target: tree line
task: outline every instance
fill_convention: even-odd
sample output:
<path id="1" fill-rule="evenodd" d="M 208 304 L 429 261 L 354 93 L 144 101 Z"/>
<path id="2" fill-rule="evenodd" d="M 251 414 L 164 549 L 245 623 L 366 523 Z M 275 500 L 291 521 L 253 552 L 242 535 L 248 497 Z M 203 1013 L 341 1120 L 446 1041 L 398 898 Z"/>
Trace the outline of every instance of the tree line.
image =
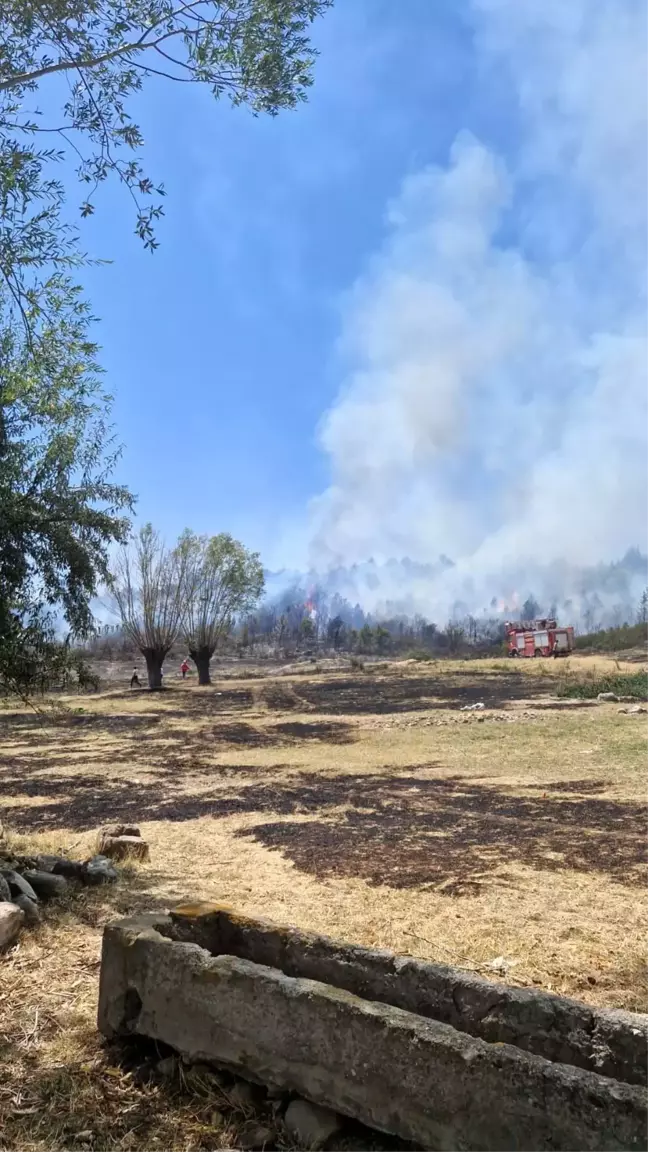
<path id="1" fill-rule="evenodd" d="M 499 650 L 505 633 L 501 619 L 468 617 L 439 627 L 419 615 L 376 618 L 337 594 L 329 597 L 324 590 L 293 587 L 272 602 L 263 602 L 264 576 L 260 556 L 226 534 L 206 539 L 185 530 L 172 550 L 166 548 L 159 534 L 147 524 L 120 553 L 107 582 L 121 624 L 99 628 L 86 647 L 92 654 L 103 658 L 138 652 L 145 658 L 150 688 L 160 688 L 162 665 L 174 646 L 181 644 L 195 662 L 200 684 L 210 684 L 210 662 L 216 650 L 230 656 L 285 659 L 322 654 L 376 655 L 413 654 L 424 658 L 433 655 L 456 655 L 465 650 L 487 652 Z"/>
<path id="2" fill-rule="evenodd" d="M 468 614 L 440 626 L 421 615 L 394 614 L 374 616 L 336 592 L 330 596 L 324 588 L 293 586 L 271 601 L 262 601 L 265 580 L 259 556 L 225 534 L 208 540 L 185 532 L 174 549 L 167 553 L 157 533 L 148 525 L 139 533 L 130 552 L 125 551 L 116 566 L 113 581 L 114 600 L 121 613 L 121 624 L 100 627 L 88 646 L 94 655 L 105 658 L 141 652 L 146 659 L 150 687 L 160 687 L 162 662 L 176 644 L 182 644 L 196 664 L 200 684 L 210 683 L 210 664 L 215 652 L 231 657 L 288 659 L 342 654 L 352 657 L 413 656 L 420 659 L 462 655 L 493 654 L 503 651 L 505 628 L 501 615 L 476 617 Z M 613 651 L 645 643 L 648 617 L 648 590 L 644 591 L 636 610 L 636 623 L 579 635 L 576 648 Z M 532 618 L 540 613 L 540 604 L 530 595 L 522 608 Z"/>
<path id="3" fill-rule="evenodd" d="M 595 608 L 590 609 L 586 622 L 589 626 L 583 634 L 577 638 L 577 647 L 584 651 L 617 652 L 648 644 L 648 587 L 642 593 L 632 621 L 627 619 L 627 614 L 620 605 L 616 610 L 617 622 L 610 628 L 603 628 L 596 623 Z"/>
<path id="4" fill-rule="evenodd" d="M 311 588 L 309 593 L 297 586 L 284 593 L 272 603 L 267 603 L 240 622 L 231 640 L 231 646 L 240 652 L 271 651 L 287 656 L 320 651 L 377 655 L 415 653 L 456 655 L 465 649 L 491 651 L 500 648 L 504 635 L 504 627 L 500 618 L 492 617 L 478 619 L 468 614 L 440 626 L 419 614 L 412 616 L 402 613 L 391 615 L 370 613 L 337 593 L 330 596 L 321 588 Z"/>

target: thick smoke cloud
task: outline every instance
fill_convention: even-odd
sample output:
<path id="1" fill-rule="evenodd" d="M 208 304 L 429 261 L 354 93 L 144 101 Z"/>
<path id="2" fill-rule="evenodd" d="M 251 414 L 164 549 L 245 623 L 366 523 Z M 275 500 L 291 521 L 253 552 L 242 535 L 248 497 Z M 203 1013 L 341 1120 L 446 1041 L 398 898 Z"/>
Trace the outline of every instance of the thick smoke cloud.
<path id="1" fill-rule="evenodd" d="M 448 554 L 456 565 L 427 586 L 428 609 L 439 613 L 466 592 L 474 609 L 513 583 L 532 587 L 561 573 L 563 598 L 583 567 L 619 558 L 629 547 L 646 545 L 646 7 L 641 0 L 473 0 L 475 38 L 485 84 L 503 73 L 512 79 L 519 106 L 519 146 L 504 158 L 467 132 L 459 132 L 445 166 L 427 168 L 406 178 L 387 215 L 385 243 L 350 293 L 341 344 L 344 373 L 339 397 L 320 425 L 321 444 L 330 459 L 332 486 L 313 503 L 311 563 L 314 569 L 406 556 L 426 563 Z"/>

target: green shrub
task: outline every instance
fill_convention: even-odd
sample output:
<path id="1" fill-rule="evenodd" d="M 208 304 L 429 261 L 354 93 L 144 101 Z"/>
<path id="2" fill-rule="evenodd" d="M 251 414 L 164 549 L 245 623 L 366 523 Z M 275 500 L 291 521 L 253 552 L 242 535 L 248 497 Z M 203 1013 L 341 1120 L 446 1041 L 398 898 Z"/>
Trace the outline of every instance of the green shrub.
<path id="1" fill-rule="evenodd" d="M 648 696 L 648 671 L 644 670 L 631 673 L 611 673 L 601 676 L 589 675 L 585 677 L 574 678 L 568 677 L 560 682 L 557 695 L 562 698 L 595 699 L 601 692 L 612 692 L 620 696 L 627 696 L 639 700 L 645 700 Z"/>
<path id="2" fill-rule="evenodd" d="M 613 628 L 575 637 L 575 646 L 576 650 L 610 651 L 621 650 L 636 647 L 645 643 L 647 639 L 647 627 L 645 623 L 638 623 L 634 625 L 625 624 L 617 628 Z"/>

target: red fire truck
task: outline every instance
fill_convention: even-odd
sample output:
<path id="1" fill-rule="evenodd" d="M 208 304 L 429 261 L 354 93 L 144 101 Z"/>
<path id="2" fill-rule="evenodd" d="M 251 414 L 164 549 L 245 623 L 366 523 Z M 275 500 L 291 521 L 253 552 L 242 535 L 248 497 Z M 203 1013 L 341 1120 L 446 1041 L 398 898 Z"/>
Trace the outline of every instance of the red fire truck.
<path id="1" fill-rule="evenodd" d="M 555 619 L 538 619 L 533 621 L 505 622 L 506 645 L 509 657 L 556 657 L 569 655 L 574 649 L 574 627 L 558 627 Z"/>

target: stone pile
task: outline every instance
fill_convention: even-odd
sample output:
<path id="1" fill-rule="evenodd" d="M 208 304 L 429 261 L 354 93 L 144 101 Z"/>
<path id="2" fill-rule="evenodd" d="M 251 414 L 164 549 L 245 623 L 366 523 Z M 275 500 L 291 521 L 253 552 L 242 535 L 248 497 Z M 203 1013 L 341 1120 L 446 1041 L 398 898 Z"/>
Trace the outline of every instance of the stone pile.
<path id="1" fill-rule="evenodd" d="M 377 1131 L 369 1132 L 350 1125 L 346 1117 L 288 1092 L 268 1090 L 264 1085 L 247 1081 L 224 1068 L 183 1058 L 172 1051 L 160 1059 L 149 1053 L 142 1064 L 137 1064 L 131 1071 L 134 1080 L 141 1084 L 153 1084 L 164 1081 L 182 1086 L 183 1090 L 213 1101 L 215 1107 L 210 1114 L 210 1127 L 225 1129 L 233 1124 L 237 1132 L 237 1147 L 249 1152 L 292 1146 L 315 1151 L 330 1146 L 332 1139 L 342 1134 L 345 1149 L 401 1147 L 401 1141 L 385 1141 Z"/>
<path id="2" fill-rule="evenodd" d="M 63 897 L 72 885 L 92 886 L 115 882 L 118 878 L 118 873 L 111 860 L 106 855 L 96 855 L 83 862 L 75 861 L 63 856 L 43 854 L 32 856 L 14 854 L 8 847 L 0 843 L 0 949 L 6 948 L 15 942 L 23 925 L 34 926 L 41 922 L 40 903 Z"/>

